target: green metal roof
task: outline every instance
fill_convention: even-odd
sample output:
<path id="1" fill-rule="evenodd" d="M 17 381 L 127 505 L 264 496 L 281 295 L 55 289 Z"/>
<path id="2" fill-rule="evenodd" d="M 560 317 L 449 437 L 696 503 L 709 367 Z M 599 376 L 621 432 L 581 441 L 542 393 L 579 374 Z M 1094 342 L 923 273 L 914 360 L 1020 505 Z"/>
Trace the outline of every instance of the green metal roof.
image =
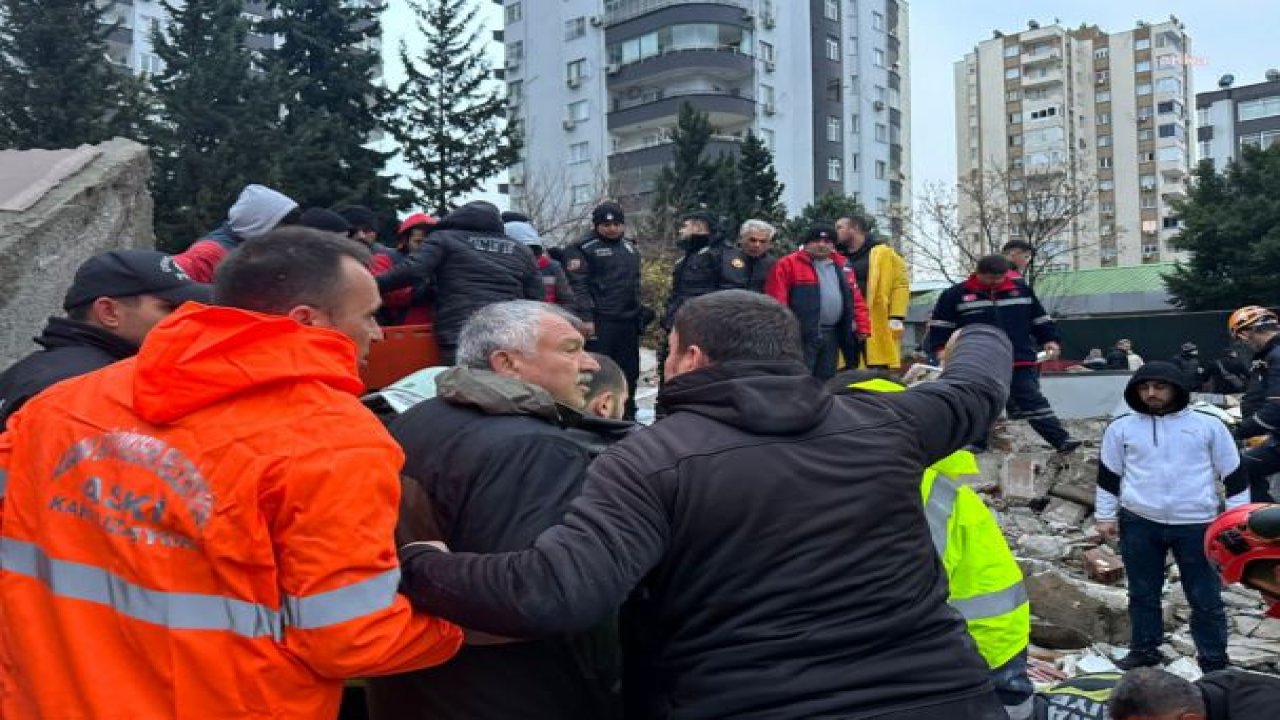
<path id="1" fill-rule="evenodd" d="M 1040 275 L 1035 286 L 1037 295 L 1043 298 L 1056 297 L 1071 297 L 1136 293 L 1161 293 L 1165 291 L 1162 275 L 1173 270 L 1175 263 L 1153 263 L 1141 265 L 1115 268 L 1099 268 Z M 912 300 L 912 305 L 934 304 L 941 291 L 935 290 L 915 296 Z"/>

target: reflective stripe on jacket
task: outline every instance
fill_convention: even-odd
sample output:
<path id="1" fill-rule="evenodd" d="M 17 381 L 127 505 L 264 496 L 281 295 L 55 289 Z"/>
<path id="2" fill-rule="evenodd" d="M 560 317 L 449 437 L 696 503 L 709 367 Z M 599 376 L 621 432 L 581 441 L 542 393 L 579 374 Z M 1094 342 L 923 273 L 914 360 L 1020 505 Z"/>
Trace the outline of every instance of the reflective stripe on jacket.
<path id="1" fill-rule="evenodd" d="M 185 720 L 328 720 L 336 719 L 345 677 L 401 672 L 443 662 L 456 652 L 462 637 L 456 626 L 414 612 L 398 592 L 399 572 L 393 540 L 402 454 L 378 421 L 358 404 L 355 347 L 344 335 L 281 318 L 188 303 L 152 330 L 138 356 L 52 387 L 14 415 L 0 441 L 0 711 L 2 718 Z"/>

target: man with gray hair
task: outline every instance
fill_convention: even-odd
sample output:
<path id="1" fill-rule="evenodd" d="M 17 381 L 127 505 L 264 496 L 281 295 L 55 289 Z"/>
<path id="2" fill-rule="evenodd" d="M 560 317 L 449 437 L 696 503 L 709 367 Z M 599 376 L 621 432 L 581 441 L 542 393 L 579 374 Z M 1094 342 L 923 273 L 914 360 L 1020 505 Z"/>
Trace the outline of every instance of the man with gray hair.
<path id="1" fill-rule="evenodd" d="M 458 550 L 489 553 L 522 549 L 561 518 L 579 491 L 594 450 L 570 429 L 582 425 L 585 398 L 598 364 L 584 349 L 583 322 L 561 307 L 521 299 L 493 304 L 477 310 L 460 330 L 456 366 L 436 378 L 437 396 L 411 408 L 389 425 L 392 434 L 406 452 L 405 482 L 419 485 L 431 507 L 424 510 L 437 527 L 441 538 Z M 614 626 L 610 620 L 594 630 L 562 634 L 536 640 L 464 647 L 454 661 L 433 671 L 370 680 L 370 714 L 374 720 L 434 720 L 502 718 L 608 718 L 614 715 L 618 669 Z M 401 517 L 405 526 L 425 519 Z"/>
<path id="2" fill-rule="evenodd" d="M 769 223 L 758 219 L 749 219 L 741 225 L 738 237 L 738 243 L 746 264 L 747 282 L 746 288 L 755 292 L 763 293 L 766 280 L 778 258 L 770 252 L 776 228 Z"/>

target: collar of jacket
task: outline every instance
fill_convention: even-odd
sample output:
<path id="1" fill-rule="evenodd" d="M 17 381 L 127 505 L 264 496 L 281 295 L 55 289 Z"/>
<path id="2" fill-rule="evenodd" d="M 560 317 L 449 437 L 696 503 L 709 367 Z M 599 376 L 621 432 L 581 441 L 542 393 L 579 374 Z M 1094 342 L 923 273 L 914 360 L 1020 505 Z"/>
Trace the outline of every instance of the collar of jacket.
<path id="1" fill-rule="evenodd" d="M 975 292 L 994 293 L 1005 292 L 1016 288 L 1016 284 L 1014 280 L 1007 275 L 1005 276 L 1000 284 L 993 287 L 985 285 L 978 281 L 976 273 L 965 280 L 963 284 L 966 289 Z"/>
<path id="2" fill-rule="evenodd" d="M 668 413 L 687 412 L 696 413 L 759 435 L 791 435 L 805 432 L 823 421 L 832 403 L 832 398 L 799 362 L 758 363 L 746 362 L 729 362 L 714 365 L 680 375 L 667 382 L 659 393 L 657 401 Z"/>
<path id="3" fill-rule="evenodd" d="M 575 424 L 581 414 L 571 408 L 558 404 L 544 388 L 513 378 L 500 375 L 491 371 L 459 367 L 443 372 L 436 380 L 437 396 L 453 405 L 472 407 L 487 415 L 533 416 L 560 426 Z"/>
<path id="4" fill-rule="evenodd" d="M 844 254 L 852 261 L 855 261 L 869 255 L 873 249 L 881 244 L 879 240 L 869 233 L 862 247 L 855 251 L 849 251 Z"/>
<path id="5" fill-rule="evenodd" d="M 844 268 L 847 261 L 846 256 L 834 251 L 829 255 L 827 259 L 833 262 L 834 266 L 838 268 Z M 803 249 L 795 251 L 794 255 L 807 264 L 816 267 L 813 256 Z"/>
<path id="6" fill-rule="evenodd" d="M 77 346 L 86 346 L 99 349 L 118 359 L 123 359 L 135 355 L 138 351 L 138 346 L 127 340 L 107 330 L 94 325 L 65 318 L 51 317 L 41 335 L 34 341 L 47 350 Z"/>

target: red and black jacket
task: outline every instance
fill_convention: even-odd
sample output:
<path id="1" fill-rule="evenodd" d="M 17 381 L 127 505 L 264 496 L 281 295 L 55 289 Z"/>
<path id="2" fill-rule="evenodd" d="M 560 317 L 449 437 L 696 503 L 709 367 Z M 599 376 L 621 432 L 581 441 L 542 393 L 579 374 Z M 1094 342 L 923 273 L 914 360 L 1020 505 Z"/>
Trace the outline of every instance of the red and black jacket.
<path id="1" fill-rule="evenodd" d="M 818 275 L 811 256 L 802 249 L 777 260 L 765 284 L 764 292 L 790 308 L 800 322 L 802 342 L 807 346 L 821 342 L 821 292 Z M 845 358 L 858 358 L 855 333 L 869 334 L 870 326 L 867 309 L 851 266 L 842 255 L 833 252 L 831 259 L 839 270 L 836 274 L 841 286 L 843 305 L 842 314 L 837 326 L 841 351 Z"/>
<path id="2" fill-rule="evenodd" d="M 936 303 L 929 326 L 928 346 L 939 352 L 944 347 L 952 334 L 959 328 L 975 324 L 993 325 L 1005 331 L 1013 346 L 1015 367 L 1037 365 L 1037 343 L 1059 342 L 1059 335 L 1055 324 L 1029 286 L 1023 281 L 1006 276 L 999 286 L 990 287 L 980 284 L 975 275 L 943 292 Z"/>

